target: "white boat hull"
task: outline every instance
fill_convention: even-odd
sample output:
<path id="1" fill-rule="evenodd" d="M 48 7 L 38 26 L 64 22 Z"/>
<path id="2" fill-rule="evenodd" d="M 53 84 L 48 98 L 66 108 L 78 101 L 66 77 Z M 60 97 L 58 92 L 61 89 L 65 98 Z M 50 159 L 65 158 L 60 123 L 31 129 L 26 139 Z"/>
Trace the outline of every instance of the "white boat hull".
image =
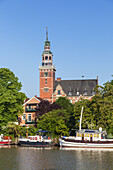
<path id="1" fill-rule="evenodd" d="M 86 142 L 82 141 L 84 142 L 80 142 L 74 141 L 75 142 L 70 141 L 66 141 L 62 139 L 60 139 L 60 147 L 65 147 L 80 148 L 113 148 L 113 142 L 112 140 L 110 144 L 109 141 L 110 143 L 109 139 L 107 144 L 107 140 L 106 143 L 103 143 L 101 140 L 100 143 L 96 142 L 98 143 L 94 142 L 89 143 L 91 142 Z"/>

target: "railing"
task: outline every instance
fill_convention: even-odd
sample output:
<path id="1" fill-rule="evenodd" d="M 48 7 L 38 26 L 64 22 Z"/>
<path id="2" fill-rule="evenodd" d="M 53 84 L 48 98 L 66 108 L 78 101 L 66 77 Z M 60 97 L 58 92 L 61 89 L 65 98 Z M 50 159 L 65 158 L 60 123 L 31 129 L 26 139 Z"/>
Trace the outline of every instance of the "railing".
<path id="1" fill-rule="evenodd" d="M 25 121 L 25 124 L 36 124 L 36 121 L 34 120 L 29 121 L 27 118 Z"/>
<path id="2" fill-rule="evenodd" d="M 28 112 L 35 112 L 36 110 L 36 108 L 26 108 L 25 111 Z"/>

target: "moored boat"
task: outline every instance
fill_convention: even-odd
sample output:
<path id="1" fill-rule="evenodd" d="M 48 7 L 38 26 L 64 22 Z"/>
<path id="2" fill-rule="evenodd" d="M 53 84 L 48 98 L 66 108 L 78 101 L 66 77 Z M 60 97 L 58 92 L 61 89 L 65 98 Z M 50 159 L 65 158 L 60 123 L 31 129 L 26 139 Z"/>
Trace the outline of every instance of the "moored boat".
<path id="1" fill-rule="evenodd" d="M 76 132 L 76 136 L 74 137 L 75 136 L 71 137 L 73 136 L 65 137 L 65 136 L 60 138 L 59 143 L 60 141 L 60 147 L 65 147 L 80 148 L 113 148 L 113 139 L 107 139 L 107 133 L 105 131 L 95 130 L 81 129 L 83 130 L 80 130 Z"/>
<path id="2" fill-rule="evenodd" d="M 0 145 L 10 145 L 11 143 L 11 137 L 9 136 L 4 136 L 2 133 L 0 136 Z"/>
<path id="3" fill-rule="evenodd" d="M 82 115 L 83 111 L 83 107 L 82 106 L 80 120 L 79 130 L 77 131 L 76 132 L 76 136 L 62 137 L 59 139 L 60 147 L 64 147 L 81 148 L 112 148 L 113 150 L 113 139 L 107 139 L 107 135 L 106 131 L 102 131 L 102 129 L 100 126 L 99 130 L 82 129 L 81 130 Z"/>
<path id="4" fill-rule="evenodd" d="M 46 147 L 53 146 L 53 143 L 50 135 L 45 135 L 45 133 L 50 133 L 47 131 L 39 131 L 37 132 L 41 134 L 33 136 L 28 136 L 28 138 L 19 138 L 19 143 L 17 143 L 21 146 L 25 146 L 24 147 L 26 146 L 31 147 Z"/>

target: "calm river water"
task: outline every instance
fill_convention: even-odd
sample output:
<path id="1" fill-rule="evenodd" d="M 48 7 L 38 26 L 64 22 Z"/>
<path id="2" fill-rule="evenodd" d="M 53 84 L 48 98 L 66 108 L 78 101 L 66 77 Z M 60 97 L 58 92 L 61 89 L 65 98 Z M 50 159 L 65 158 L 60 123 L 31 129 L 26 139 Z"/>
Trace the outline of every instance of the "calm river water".
<path id="1" fill-rule="evenodd" d="M 0 148 L 0 170 L 113 170 L 113 151 L 92 150 L 78 150 L 80 149 L 74 150 L 62 150 L 58 148 L 50 149 L 45 149 L 17 147 L 13 147 L 9 148 Z"/>

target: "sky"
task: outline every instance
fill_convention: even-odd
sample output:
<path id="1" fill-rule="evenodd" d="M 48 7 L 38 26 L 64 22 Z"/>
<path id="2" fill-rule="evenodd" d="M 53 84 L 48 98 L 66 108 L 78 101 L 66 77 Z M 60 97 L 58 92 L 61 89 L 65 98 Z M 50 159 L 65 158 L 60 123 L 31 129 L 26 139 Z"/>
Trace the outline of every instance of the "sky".
<path id="1" fill-rule="evenodd" d="M 102 85 L 108 81 L 112 80 L 113 70 L 113 0 L 15 0 L 0 0 L 0 68 L 9 68 L 19 79 L 22 84 L 22 90 L 28 97 L 39 96 L 39 63 L 41 66 L 42 57 L 42 53 L 44 49 L 44 42 L 46 39 L 46 25 L 48 28 L 48 37 L 51 44 L 51 50 L 53 53 L 53 58 L 54 64 L 56 68 L 56 78 L 60 76 L 62 80 L 93 79 L 99 78 L 99 84 Z"/>

